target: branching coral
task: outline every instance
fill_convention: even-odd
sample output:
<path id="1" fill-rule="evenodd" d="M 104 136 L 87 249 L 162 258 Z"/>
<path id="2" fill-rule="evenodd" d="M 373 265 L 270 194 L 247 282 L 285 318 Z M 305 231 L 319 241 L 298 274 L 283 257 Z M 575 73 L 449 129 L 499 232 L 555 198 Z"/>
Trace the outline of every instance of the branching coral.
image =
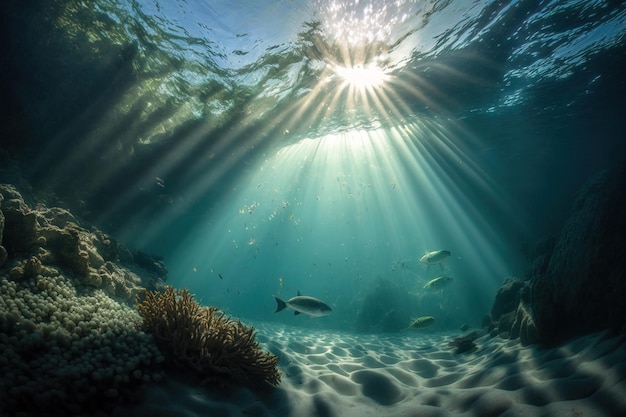
<path id="1" fill-rule="evenodd" d="M 144 291 L 143 296 L 136 296 L 138 310 L 143 319 L 142 330 L 153 334 L 157 344 L 166 350 L 171 355 L 171 359 L 178 368 L 194 370 L 206 382 L 222 383 L 227 381 L 255 385 L 265 382 L 278 386 L 280 380 L 280 374 L 277 367 L 278 358 L 270 353 L 263 352 L 255 338 L 255 329 L 227 317 L 216 307 L 201 307 L 187 290 L 175 290 L 169 285 L 163 293 L 156 291 Z"/>

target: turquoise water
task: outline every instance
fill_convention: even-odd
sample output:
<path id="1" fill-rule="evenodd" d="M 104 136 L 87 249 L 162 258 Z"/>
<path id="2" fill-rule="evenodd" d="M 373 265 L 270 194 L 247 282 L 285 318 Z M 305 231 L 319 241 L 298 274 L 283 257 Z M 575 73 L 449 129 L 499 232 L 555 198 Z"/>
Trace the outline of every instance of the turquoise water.
<path id="1" fill-rule="evenodd" d="M 370 331 L 395 331 L 422 314 L 436 317 L 432 330 L 452 330 L 466 323 L 476 327 L 490 308 L 497 288 L 506 276 L 524 276 L 533 260 L 529 249 L 537 239 L 558 231 L 579 186 L 592 174 L 622 161 L 624 153 L 624 52 L 626 9 L 620 2 L 598 1 L 261 1 L 93 1 L 9 2 L 3 5 L 3 100 L 11 110 L 5 117 L 5 149 L 21 160 L 29 181 L 84 218 L 133 247 L 163 256 L 170 271 L 169 284 L 190 289 L 202 303 L 216 305 L 235 317 L 312 327 Z M 274 295 L 289 299 L 299 291 L 327 302 L 334 311 L 330 316 L 312 319 L 286 311 L 275 313 Z M 445 263 L 428 267 L 417 262 L 426 251 L 447 250 L 452 253 Z M 437 292 L 422 287 L 440 274 L 454 278 L 451 284 Z M 27 132 L 14 127 L 13 120 L 26 120 Z"/>

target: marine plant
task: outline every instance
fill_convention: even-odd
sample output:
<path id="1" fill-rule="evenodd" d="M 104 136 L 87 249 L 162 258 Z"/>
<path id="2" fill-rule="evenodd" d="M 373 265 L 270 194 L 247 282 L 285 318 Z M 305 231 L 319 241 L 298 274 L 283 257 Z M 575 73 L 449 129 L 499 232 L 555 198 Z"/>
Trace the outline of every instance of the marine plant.
<path id="1" fill-rule="evenodd" d="M 143 294 L 136 295 L 137 309 L 143 319 L 141 330 L 152 334 L 157 344 L 169 357 L 172 363 L 179 369 L 193 371 L 205 382 L 222 384 L 230 382 L 252 385 L 261 385 L 265 382 L 275 385 L 280 384 L 280 373 L 277 367 L 278 358 L 274 355 L 261 350 L 255 338 L 255 329 L 227 317 L 216 306 L 201 307 L 194 299 L 187 289 L 176 290 L 169 285 L 164 292 L 144 290 Z"/>

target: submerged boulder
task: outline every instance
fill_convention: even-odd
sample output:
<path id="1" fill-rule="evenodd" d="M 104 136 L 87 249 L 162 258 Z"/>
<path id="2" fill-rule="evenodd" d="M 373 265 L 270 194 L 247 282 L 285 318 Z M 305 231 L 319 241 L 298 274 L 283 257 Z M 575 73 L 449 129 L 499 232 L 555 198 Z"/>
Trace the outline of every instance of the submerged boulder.
<path id="1" fill-rule="evenodd" d="M 485 323 L 489 330 L 492 336 L 498 335 L 500 337 L 513 339 L 520 338 L 522 344 L 532 343 L 536 341 L 536 330 L 530 307 L 530 281 L 512 277 L 506 278 L 496 295 L 488 321 Z"/>
<path id="2" fill-rule="evenodd" d="M 553 238 L 543 239 L 532 252 L 532 268 L 526 279 L 507 278 L 497 293 L 492 309 L 490 319 L 485 323 L 491 334 L 513 339 L 518 338 L 523 344 L 534 343 L 553 345 L 572 337 L 606 329 L 621 331 L 626 330 L 626 262 L 623 255 L 626 247 L 626 216 L 623 210 L 626 205 L 626 171 L 620 168 L 603 172 L 590 180 L 580 191 L 560 234 Z"/>
<path id="3" fill-rule="evenodd" d="M 498 321 L 504 315 L 514 312 L 519 302 L 519 293 L 524 284 L 522 280 L 512 277 L 507 277 L 497 293 L 495 300 L 491 310 L 491 317 L 492 321 Z"/>
<path id="4" fill-rule="evenodd" d="M 626 246 L 626 216 L 623 211 L 626 206 L 626 171 L 622 168 L 602 172 L 587 183 L 579 193 L 569 216 L 557 240 L 545 273 L 537 276 L 532 280 L 532 291 L 530 303 L 537 328 L 539 341 L 545 343 L 556 343 L 573 336 L 603 329 L 622 329 L 626 323 L 626 279 L 626 262 L 623 257 Z"/>

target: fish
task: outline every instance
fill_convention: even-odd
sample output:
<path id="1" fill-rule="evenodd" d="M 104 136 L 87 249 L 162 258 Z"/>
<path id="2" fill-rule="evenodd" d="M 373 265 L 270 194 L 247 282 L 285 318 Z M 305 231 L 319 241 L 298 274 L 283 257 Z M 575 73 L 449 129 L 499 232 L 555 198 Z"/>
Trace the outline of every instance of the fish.
<path id="1" fill-rule="evenodd" d="M 451 254 L 451 252 L 447 250 L 436 250 L 434 251 L 426 252 L 418 261 L 423 264 L 428 265 L 438 264 L 446 260 Z"/>
<path id="2" fill-rule="evenodd" d="M 449 284 L 454 280 L 450 277 L 446 276 L 441 276 L 434 278 L 427 282 L 423 287 L 425 289 L 440 289 Z"/>
<path id="3" fill-rule="evenodd" d="M 430 316 L 423 316 L 416 319 L 415 319 L 410 323 L 409 328 L 410 329 L 422 329 L 431 326 L 434 322 L 434 317 Z"/>
<path id="4" fill-rule="evenodd" d="M 437 250 L 435 251 L 426 252 L 419 260 L 419 262 L 426 265 L 428 270 L 430 269 L 431 265 L 438 264 L 442 272 L 444 271 L 443 263 L 451 254 L 451 252 L 447 250 Z"/>
<path id="5" fill-rule="evenodd" d="M 297 295 L 286 301 L 274 296 L 277 304 L 277 308 L 275 312 L 279 312 L 287 308 L 294 310 L 294 315 L 305 314 L 311 317 L 319 317 L 329 315 L 332 310 L 327 304 L 317 298 L 301 295 L 300 291 L 297 291 Z"/>

